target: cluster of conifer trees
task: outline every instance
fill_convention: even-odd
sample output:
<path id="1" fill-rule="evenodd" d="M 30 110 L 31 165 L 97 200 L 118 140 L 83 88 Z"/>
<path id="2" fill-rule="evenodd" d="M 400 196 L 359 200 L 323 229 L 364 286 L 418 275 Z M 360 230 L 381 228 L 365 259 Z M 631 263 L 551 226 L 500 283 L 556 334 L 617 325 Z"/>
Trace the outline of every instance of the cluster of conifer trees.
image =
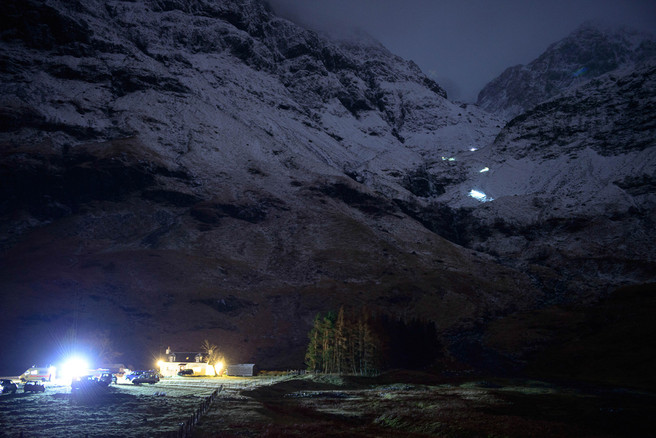
<path id="1" fill-rule="evenodd" d="M 416 369 L 429 365 L 436 359 L 441 350 L 441 346 L 438 341 L 434 322 L 427 322 L 416 319 L 407 320 L 400 318 L 393 318 L 383 314 L 375 314 L 364 309 L 357 311 L 346 311 L 343 306 L 337 314 L 330 312 L 324 315 L 318 314 L 315 318 L 313 327 L 309 334 L 309 343 L 305 358 L 308 370 L 316 372 L 346 374 L 369 375 L 377 374 L 382 370 L 392 368 Z"/>

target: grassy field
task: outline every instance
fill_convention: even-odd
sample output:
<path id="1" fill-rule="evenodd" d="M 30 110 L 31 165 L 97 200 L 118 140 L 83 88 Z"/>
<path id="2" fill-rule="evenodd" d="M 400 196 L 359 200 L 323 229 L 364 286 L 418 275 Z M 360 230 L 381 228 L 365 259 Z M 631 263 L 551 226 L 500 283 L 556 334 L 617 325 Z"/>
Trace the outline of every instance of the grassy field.
<path id="1" fill-rule="evenodd" d="M 70 386 L 53 384 L 48 384 L 44 393 L 24 393 L 20 384 L 17 394 L 4 394 L 0 396 L 0 437 L 33 437 L 101 437 L 105 438 L 142 437 L 157 437 L 178 430 L 178 424 L 192 415 L 202 401 L 216 388 L 222 384 L 226 387 L 239 388 L 254 383 L 243 379 L 174 379 L 162 381 L 154 385 L 112 385 L 106 390 L 86 396 L 71 395 Z"/>
<path id="2" fill-rule="evenodd" d="M 437 377 L 422 373 L 398 372 L 371 378 L 308 375 L 283 377 L 210 379 L 166 379 L 155 385 L 112 385 L 106 393 L 96 397 L 79 398 L 71 395 L 69 386 L 49 386 L 45 393 L 0 395 L 0 437 L 53 437 L 159 437 L 174 431 L 216 387 L 224 386 L 219 396 L 194 430 L 194 437 L 444 437 L 448 438 L 555 437 L 636 437 L 651 436 L 655 426 L 656 393 L 608 387 L 557 384 L 541 381 L 510 379 L 494 379 L 445 382 Z"/>
<path id="3" fill-rule="evenodd" d="M 459 438 L 472 437 L 632 437 L 651 436 L 655 425 L 652 415 L 656 407 L 656 396 L 652 393 L 605 388 L 563 386 L 544 382 L 520 380 L 492 380 L 442 384 L 438 382 L 420 383 L 407 375 L 397 379 L 389 376 L 377 379 L 343 378 L 325 376 L 296 378 L 224 396 L 217 401 L 196 430 L 194 436 L 199 437 L 447 437 Z"/>

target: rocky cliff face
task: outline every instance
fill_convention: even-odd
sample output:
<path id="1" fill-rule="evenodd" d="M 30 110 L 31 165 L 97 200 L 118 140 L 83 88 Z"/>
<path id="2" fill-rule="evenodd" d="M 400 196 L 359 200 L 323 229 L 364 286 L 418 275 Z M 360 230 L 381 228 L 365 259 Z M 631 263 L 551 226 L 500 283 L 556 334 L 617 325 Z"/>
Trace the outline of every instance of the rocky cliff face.
<path id="1" fill-rule="evenodd" d="M 479 94 L 477 102 L 482 108 L 510 119 L 533 107 L 554 97 L 567 89 L 585 84 L 592 79 L 615 70 L 629 71 L 649 60 L 656 58 L 656 41 L 653 36 L 626 29 L 606 29 L 593 23 L 586 23 L 564 39 L 551 45 L 545 52 L 529 64 L 510 67 L 483 88 Z"/>
<path id="2" fill-rule="evenodd" d="M 462 244 L 498 256 L 507 263 L 535 275 L 539 281 L 549 283 L 555 300 L 571 299 L 573 294 L 593 296 L 615 284 L 653 281 L 655 253 L 650 243 L 654 238 L 652 225 L 655 217 L 652 175 L 656 172 L 655 126 L 652 120 L 655 108 L 654 65 L 648 65 L 624 75 L 607 74 L 535 107 L 512 120 L 505 126 L 492 144 L 480 150 L 459 156 L 452 166 L 463 175 L 461 182 L 449 186 L 425 207 L 412 207 L 417 217 L 436 232 Z M 457 171 L 434 168 L 429 171 L 434 179 L 443 179 Z"/>
<path id="3" fill-rule="evenodd" d="M 420 166 L 426 156 L 436 156 L 464 146 L 459 141 L 491 142 L 497 121 L 474 108 L 461 108 L 446 100 L 444 91 L 412 65 L 364 37 L 347 41 L 328 40 L 275 16 L 263 2 L 87 1 L 8 2 L 2 24 L 1 166 L 1 275 L 7 315 L 2 327 L 3 339 L 10 339 L 2 367 L 14 366 L 17 355 L 49 362 L 74 327 L 80 344 L 98 334 L 112 337 L 114 348 L 125 352 L 124 362 L 146 365 L 164 347 L 195 349 L 204 338 L 215 339 L 231 361 L 255 361 L 263 367 L 300 367 L 313 315 L 345 305 L 434 320 L 443 328 L 470 323 L 479 317 L 531 305 L 537 293 L 526 276 L 495 263 L 491 257 L 458 247 L 421 226 L 400 209 L 394 199 L 415 196 L 405 188 L 405 173 Z M 10 335 L 21 326 L 21 337 Z"/>
<path id="4" fill-rule="evenodd" d="M 444 91 L 417 68 L 364 36 L 337 39 L 316 34 L 276 16 L 262 1 L 54 1 L 8 1 L 1 23 L 0 170 L 0 279 L 7 316 L 0 329 L 8 341 L 0 369 L 15 366 L 17 354 L 40 362 L 61 354 L 73 327 L 81 345 L 95 336 L 110 336 L 114 349 L 125 352 L 124 361 L 145 366 L 165 347 L 194 349 L 207 337 L 221 346 L 231 362 L 254 361 L 262 367 L 301 367 L 310 324 L 316 313 L 347 306 L 433 320 L 443 334 L 480 330 L 490 319 L 557 300 L 581 302 L 616 284 L 653 280 L 653 250 L 647 245 L 653 233 L 653 125 L 647 115 L 653 108 L 653 69 L 606 77 L 535 108 L 505 127 L 502 119 L 471 105 L 457 105 L 447 100 Z M 489 195 L 486 199 L 471 198 L 473 188 Z"/>

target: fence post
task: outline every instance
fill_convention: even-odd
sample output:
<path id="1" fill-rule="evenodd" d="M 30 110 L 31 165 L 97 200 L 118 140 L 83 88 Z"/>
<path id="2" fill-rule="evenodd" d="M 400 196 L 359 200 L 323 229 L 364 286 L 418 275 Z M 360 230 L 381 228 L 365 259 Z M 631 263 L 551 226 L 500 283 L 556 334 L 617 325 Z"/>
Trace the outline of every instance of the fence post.
<path id="1" fill-rule="evenodd" d="M 178 438 L 186 438 L 191 435 L 191 433 L 196 424 L 200 421 L 201 417 L 208 412 L 212 404 L 224 387 L 223 384 L 217 388 L 199 404 L 197 408 L 191 416 L 183 423 L 179 423 L 178 432 L 171 432 L 170 436 L 175 436 Z"/>

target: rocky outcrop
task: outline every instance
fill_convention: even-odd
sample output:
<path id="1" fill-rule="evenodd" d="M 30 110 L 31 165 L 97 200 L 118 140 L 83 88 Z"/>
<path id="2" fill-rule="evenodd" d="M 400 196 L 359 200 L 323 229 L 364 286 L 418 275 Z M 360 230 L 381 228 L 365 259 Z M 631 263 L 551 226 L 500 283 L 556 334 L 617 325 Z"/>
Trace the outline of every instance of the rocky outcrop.
<path id="1" fill-rule="evenodd" d="M 309 328 L 316 313 L 347 306 L 436 321 L 440 327 L 451 327 L 532 304 L 536 294 L 528 277 L 495 263 L 491 258 L 459 247 L 434 234 L 404 213 L 393 199 L 426 195 L 416 173 L 405 179 L 406 170 L 420 167 L 424 159 L 464 147 L 454 140 L 435 148 L 435 137 L 444 129 L 453 138 L 492 141 L 496 121 L 477 109 L 460 107 L 446 100 L 444 91 L 412 63 L 395 56 L 375 41 L 362 36 L 347 40 L 328 39 L 274 15 L 262 1 L 48 1 L 7 2 L 2 23 L 0 122 L 0 195 L 0 276 L 7 316 L 0 335 L 10 342 L 4 347 L 34 361 L 50 362 L 44 330 L 63 340 L 69 327 L 78 327 L 79 343 L 92 342 L 96 332 L 111 334 L 115 347 L 140 366 L 146 366 L 162 343 L 195 350 L 203 339 L 215 339 L 231 361 L 255 361 L 261 367 L 301 367 Z M 7 332 L 17 324 L 23 325 L 34 345 Z"/>
<path id="2" fill-rule="evenodd" d="M 510 119 L 528 110 L 541 103 L 551 99 L 570 88 L 577 87 L 595 78 L 615 70 L 630 70 L 656 57 L 656 41 L 652 35 L 643 34 L 627 29 L 605 29 L 592 23 L 586 23 L 562 40 L 553 44 L 541 55 L 529 64 L 510 67 L 483 88 L 478 96 L 477 104 L 489 111 Z"/>
<path id="3" fill-rule="evenodd" d="M 453 241 L 497 256 L 501 260 L 526 272 L 535 272 L 536 281 L 553 292 L 555 300 L 581 299 L 581 294 L 591 297 L 625 283 L 651 282 L 656 254 L 647 242 L 655 238 L 651 225 L 656 213 L 656 199 L 650 191 L 652 174 L 656 173 L 656 126 L 652 121 L 655 108 L 654 64 L 647 63 L 641 67 L 624 73 L 609 73 L 536 106 L 511 120 L 488 148 L 462 157 L 471 165 L 459 164 L 462 169 L 469 168 L 463 183 L 449 186 L 424 209 L 413 208 L 413 215 L 435 231 L 445 228 L 445 221 L 433 218 L 447 206 L 448 216 L 456 218 L 457 227 L 446 228 Z M 467 195 L 471 189 L 487 196 L 477 201 Z M 560 285 L 553 283 L 549 276 L 559 279 Z M 439 177 L 438 168 L 433 177 Z"/>
<path id="4" fill-rule="evenodd" d="M 634 151 L 638 152 L 654 146 L 653 135 L 656 125 L 652 116 L 656 110 L 656 62 L 623 75 L 609 74 L 591 81 L 584 86 L 564 93 L 523 113 L 509 122 L 495 139 L 495 146 L 509 158 L 519 159 L 525 156 L 536 158 L 547 158 L 565 154 L 574 154 L 588 147 L 603 156 L 621 155 Z"/>
<path id="5" fill-rule="evenodd" d="M 110 333 L 118 348 L 143 365 L 167 345 L 194 350 L 203 339 L 216 339 L 231 361 L 254 361 L 262 367 L 301 367 L 309 329 L 316 314 L 344 306 L 433 321 L 441 333 L 471 333 L 477 339 L 488 320 L 555 302 L 588 302 L 619 283 L 653 280 L 653 141 L 653 71 L 648 69 L 602 77 L 533 108 L 508 124 L 474 105 L 456 105 L 412 63 L 399 58 L 362 34 L 340 39 L 320 35 L 276 16 L 263 1 L 44 1 L 8 2 L 2 21 L 0 65 L 0 279 L 8 317 L 0 332 L 7 350 L 47 363 L 45 342 L 27 343 L 10 329 L 20 323 L 29 339 L 43 339 L 44 330 L 63 340 L 70 326 L 87 333 Z M 477 200 L 469 195 L 474 189 L 488 195 Z M 458 344 L 466 335 L 444 335 Z"/>

